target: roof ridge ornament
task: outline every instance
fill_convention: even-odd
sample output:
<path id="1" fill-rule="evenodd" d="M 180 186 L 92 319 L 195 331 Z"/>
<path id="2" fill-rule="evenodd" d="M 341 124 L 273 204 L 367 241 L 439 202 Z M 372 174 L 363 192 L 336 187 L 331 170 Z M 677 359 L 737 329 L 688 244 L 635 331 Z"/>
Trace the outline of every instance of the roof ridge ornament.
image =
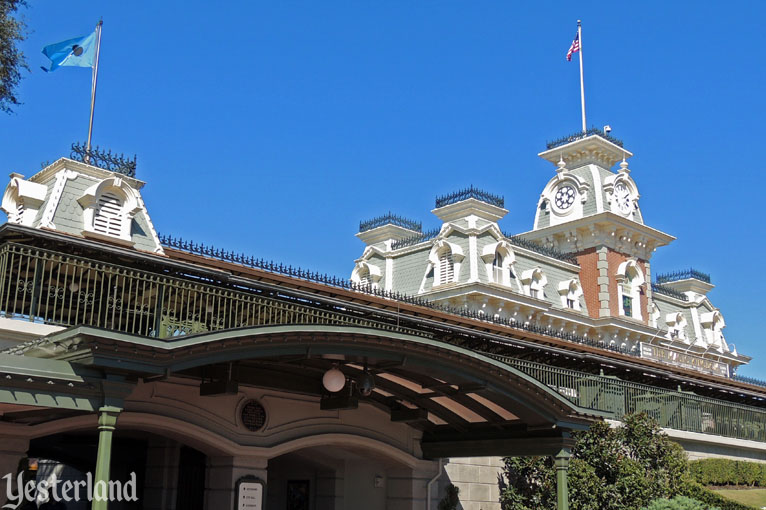
<path id="1" fill-rule="evenodd" d="M 112 154 L 111 150 L 107 151 L 102 150 L 97 146 L 92 146 L 89 148 L 79 143 L 75 142 L 71 146 L 70 158 L 74 160 L 112 172 L 119 173 L 131 178 L 135 178 L 136 170 L 136 156 L 134 155 L 133 159 L 127 158 L 122 154 Z"/>

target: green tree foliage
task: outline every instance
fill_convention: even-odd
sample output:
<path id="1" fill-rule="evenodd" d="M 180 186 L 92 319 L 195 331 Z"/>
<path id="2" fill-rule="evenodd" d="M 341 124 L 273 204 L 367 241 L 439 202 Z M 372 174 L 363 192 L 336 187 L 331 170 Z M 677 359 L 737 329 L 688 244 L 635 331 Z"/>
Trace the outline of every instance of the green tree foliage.
<path id="1" fill-rule="evenodd" d="M 14 107 L 20 104 L 16 94 L 16 89 L 21 78 L 21 70 L 28 69 L 23 53 L 18 48 L 16 44 L 24 40 L 25 36 L 26 25 L 20 20 L 13 16 L 21 6 L 25 5 L 25 0 L 0 0 L 0 111 L 11 113 Z"/>
<path id="2" fill-rule="evenodd" d="M 683 449 L 664 435 L 655 421 L 643 413 L 625 417 L 623 427 L 613 428 L 603 422 L 595 423 L 588 431 L 577 434 L 569 471 L 570 510 L 639 510 L 655 499 L 668 498 L 680 494 L 684 484 L 689 480 L 687 461 Z M 501 500 L 504 510 L 529 510 L 552 509 L 556 507 L 555 475 L 551 458 L 506 458 L 504 476 L 505 486 L 502 491 Z"/>
<path id="3" fill-rule="evenodd" d="M 719 509 L 705 504 L 693 499 L 683 496 L 677 496 L 671 499 L 661 499 L 653 501 L 645 510 L 721 510 Z"/>
<path id="4" fill-rule="evenodd" d="M 438 510 L 456 510 L 460 502 L 459 499 L 459 493 L 460 491 L 458 487 L 452 484 L 450 484 L 445 491 L 446 493 L 443 499 L 439 502 L 438 506 Z"/>

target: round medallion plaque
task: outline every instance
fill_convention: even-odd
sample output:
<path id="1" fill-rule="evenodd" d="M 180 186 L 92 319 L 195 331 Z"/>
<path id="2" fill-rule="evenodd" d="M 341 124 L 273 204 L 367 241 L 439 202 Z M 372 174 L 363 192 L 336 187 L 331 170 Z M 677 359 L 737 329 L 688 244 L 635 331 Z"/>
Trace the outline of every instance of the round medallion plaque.
<path id="1" fill-rule="evenodd" d="M 244 426 L 249 430 L 253 432 L 261 430 L 265 424 L 266 418 L 266 412 L 263 406 L 257 400 L 249 400 L 243 405 L 241 412 L 241 419 Z"/>

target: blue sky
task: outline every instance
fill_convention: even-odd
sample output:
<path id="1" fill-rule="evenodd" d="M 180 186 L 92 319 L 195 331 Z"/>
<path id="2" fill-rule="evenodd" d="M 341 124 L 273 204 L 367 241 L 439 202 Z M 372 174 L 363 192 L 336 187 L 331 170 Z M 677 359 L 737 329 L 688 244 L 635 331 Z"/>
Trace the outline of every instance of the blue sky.
<path id="1" fill-rule="evenodd" d="M 93 143 L 138 157 L 138 177 L 148 183 L 143 193 L 156 227 L 162 232 L 346 277 L 364 245 L 354 237 L 360 221 L 391 210 L 434 227 L 433 197 L 473 184 L 505 197 L 509 215 L 500 222 L 505 231 L 520 232 L 531 229 L 536 201 L 555 168 L 535 155 L 551 140 L 580 129 L 579 66 L 563 58 L 582 18 L 588 125 L 608 125 L 635 155 L 629 162 L 641 193 L 641 209 L 648 224 L 679 238 L 652 258 L 654 273 L 692 267 L 710 273 L 716 287 L 709 295 L 725 316 L 727 340 L 755 359 L 739 373 L 766 379 L 766 346 L 762 323 L 766 290 L 763 167 L 766 66 L 764 62 L 766 2 L 696 2 L 692 10 L 686 2 L 459 2 L 451 1 L 221 2 L 212 10 L 210 1 L 106 2 L 72 0 L 68 2 L 34 2 L 22 12 L 32 32 L 22 46 L 32 69 L 20 86 L 21 105 L 13 115 L 0 117 L 0 170 L 31 175 L 44 163 L 68 155 L 70 143 L 86 139 L 90 96 L 90 70 L 66 67 L 48 75 L 38 68 L 47 63 L 40 51 L 44 45 L 90 32 L 101 15 L 104 27 Z"/>

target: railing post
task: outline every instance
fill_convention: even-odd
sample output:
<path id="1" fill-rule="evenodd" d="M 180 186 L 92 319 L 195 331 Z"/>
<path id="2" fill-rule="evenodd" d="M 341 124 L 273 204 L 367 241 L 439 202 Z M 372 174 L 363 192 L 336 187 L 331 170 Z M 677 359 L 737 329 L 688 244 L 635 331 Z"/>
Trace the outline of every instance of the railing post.
<path id="1" fill-rule="evenodd" d="M 43 267 L 42 261 L 36 257 L 35 260 L 35 266 L 33 278 L 33 287 L 30 306 L 29 317 L 30 322 L 34 322 L 38 306 L 38 302 L 40 299 L 40 291 Z"/>
<path id="2" fill-rule="evenodd" d="M 562 448 L 554 457 L 554 463 L 556 471 L 557 510 L 569 510 L 568 479 L 568 470 L 571 456 L 571 452 L 569 448 Z"/>
<path id="3" fill-rule="evenodd" d="M 157 289 L 157 301 L 155 309 L 155 324 L 156 338 L 160 339 L 164 336 L 162 334 L 163 316 L 164 294 L 165 288 L 165 284 L 158 284 Z"/>

